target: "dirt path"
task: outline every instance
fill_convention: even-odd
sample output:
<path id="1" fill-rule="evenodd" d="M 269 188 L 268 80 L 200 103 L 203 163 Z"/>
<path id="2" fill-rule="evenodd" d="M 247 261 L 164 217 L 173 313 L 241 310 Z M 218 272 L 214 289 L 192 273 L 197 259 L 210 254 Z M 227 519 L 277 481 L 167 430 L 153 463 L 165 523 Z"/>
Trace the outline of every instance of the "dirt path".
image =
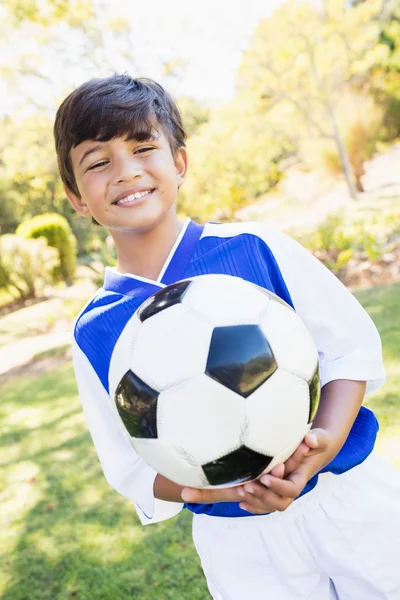
<path id="1" fill-rule="evenodd" d="M 15 311 L 0 318 L 0 385 L 14 377 L 33 374 L 48 369 L 70 359 L 70 347 L 73 322 L 80 309 L 94 293 L 93 283 L 89 280 L 81 280 L 72 286 L 63 290 L 54 292 L 54 297 L 39 303 Z"/>

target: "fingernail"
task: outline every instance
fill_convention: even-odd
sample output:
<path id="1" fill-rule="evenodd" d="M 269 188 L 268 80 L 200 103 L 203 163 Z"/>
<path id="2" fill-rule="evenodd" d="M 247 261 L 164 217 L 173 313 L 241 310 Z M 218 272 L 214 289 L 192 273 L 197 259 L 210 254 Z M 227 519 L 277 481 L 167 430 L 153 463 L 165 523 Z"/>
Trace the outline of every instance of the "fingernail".
<path id="1" fill-rule="evenodd" d="M 255 493 L 254 492 L 254 488 L 251 486 L 245 486 L 245 491 L 251 494 Z"/>
<path id="2" fill-rule="evenodd" d="M 238 494 L 240 497 L 244 497 L 245 495 L 244 491 L 241 489 L 239 491 L 238 489 Z"/>
<path id="3" fill-rule="evenodd" d="M 266 486 L 269 486 L 270 482 L 270 478 L 268 476 L 265 476 L 261 477 L 261 483 Z"/>

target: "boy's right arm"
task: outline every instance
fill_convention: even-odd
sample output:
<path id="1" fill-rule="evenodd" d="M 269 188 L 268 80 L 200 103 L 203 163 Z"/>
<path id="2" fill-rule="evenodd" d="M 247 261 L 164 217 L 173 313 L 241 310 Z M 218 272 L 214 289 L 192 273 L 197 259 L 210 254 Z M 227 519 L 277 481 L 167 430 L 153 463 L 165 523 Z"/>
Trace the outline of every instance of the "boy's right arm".
<path id="1" fill-rule="evenodd" d="M 183 500 L 177 494 L 174 501 L 165 501 L 155 498 L 153 488 L 157 473 L 139 457 L 125 436 L 109 395 L 103 386 L 87 357 L 82 351 L 74 339 L 72 345 L 75 374 L 83 409 L 93 442 L 101 464 L 106 480 L 114 489 L 134 503 L 140 519 L 143 524 L 149 524 L 168 519 L 179 513 L 183 506 Z"/>

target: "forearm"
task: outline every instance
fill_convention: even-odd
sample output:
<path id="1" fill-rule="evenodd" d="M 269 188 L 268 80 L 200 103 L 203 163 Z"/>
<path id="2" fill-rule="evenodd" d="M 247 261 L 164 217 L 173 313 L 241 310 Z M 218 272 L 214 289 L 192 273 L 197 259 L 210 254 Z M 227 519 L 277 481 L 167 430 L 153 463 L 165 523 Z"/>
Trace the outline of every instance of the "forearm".
<path id="1" fill-rule="evenodd" d="M 330 459 L 334 458 L 345 442 L 355 420 L 363 401 L 366 386 L 366 382 L 362 381 L 344 380 L 334 380 L 325 385 L 322 389 L 320 403 L 318 411 L 313 423 L 313 428 L 322 428 L 330 433 L 332 441 Z"/>
<path id="2" fill-rule="evenodd" d="M 173 502 L 183 502 L 181 494 L 183 487 L 175 483 L 161 475 L 157 473 L 154 483 L 154 494 L 155 498 L 162 500 Z"/>

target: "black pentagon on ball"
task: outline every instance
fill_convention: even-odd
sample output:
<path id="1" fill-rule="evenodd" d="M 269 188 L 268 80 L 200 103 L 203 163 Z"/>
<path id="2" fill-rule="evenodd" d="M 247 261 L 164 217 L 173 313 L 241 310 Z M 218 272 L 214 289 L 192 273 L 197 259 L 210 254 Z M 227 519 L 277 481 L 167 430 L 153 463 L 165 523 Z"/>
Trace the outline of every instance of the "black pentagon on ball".
<path id="1" fill-rule="evenodd" d="M 160 312 L 174 305 L 179 304 L 192 282 L 190 279 L 172 284 L 162 289 L 151 296 L 141 305 L 137 312 L 139 318 L 142 322 Z"/>
<path id="2" fill-rule="evenodd" d="M 317 366 L 316 370 L 309 384 L 309 393 L 310 401 L 309 416 L 308 423 L 312 422 L 317 412 L 319 404 L 321 392 L 320 378 L 319 371 L 319 367 Z"/>
<path id="3" fill-rule="evenodd" d="M 203 470 L 210 485 L 237 484 L 257 478 L 268 466 L 272 460 L 272 457 L 258 453 L 244 446 L 243 446 L 229 454 L 202 466 Z"/>
<path id="4" fill-rule="evenodd" d="M 129 370 L 122 378 L 115 392 L 115 401 L 118 412 L 126 429 L 132 437 L 141 438 L 157 438 L 157 408 L 158 392 L 150 387 L 131 371 Z"/>
<path id="5" fill-rule="evenodd" d="M 246 398 L 265 382 L 276 370 L 277 366 L 272 350 L 265 336 L 258 325 L 238 325 L 215 327 L 212 334 L 206 368 L 206 374 L 229 389 Z"/>

